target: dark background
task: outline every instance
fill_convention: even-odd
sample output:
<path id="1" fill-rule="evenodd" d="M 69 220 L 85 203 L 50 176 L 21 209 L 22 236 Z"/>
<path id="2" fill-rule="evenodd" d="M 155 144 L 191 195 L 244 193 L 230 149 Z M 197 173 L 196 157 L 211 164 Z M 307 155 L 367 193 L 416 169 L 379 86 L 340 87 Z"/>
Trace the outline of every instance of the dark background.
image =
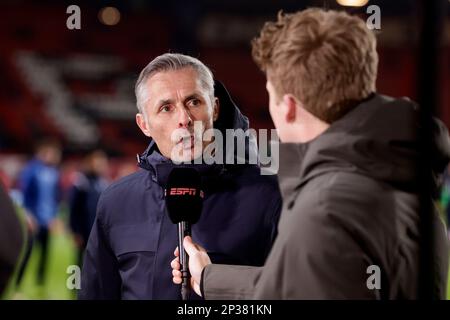
<path id="1" fill-rule="evenodd" d="M 133 90 L 138 73 L 155 56 L 169 51 L 191 54 L 205 62 L 228 88 L 236 101 L 251 120 L 251 126 L 257 128 L 273 128 L 267 109 L 267 95 L 265 91 L 265 79 L 251 59 L 250 40 L 257 35 L 265 20 L 275 20 L 278 11 L 291 12 L 311 6 L 343 9 L 367 18 L 366 7 L 375 3 L 381 10 L 381 29 L 378 33 L 380 61 L 377 87 L 380 92 L 394 96 L 408 96 L 417 100 L 418 43 L 422 9 L 418 0 L 372 1 L 360 8 L 339 6 L 335 0 L 322 1 L 280 0 L 239 1 L 221 0 L 181 0 L 151 1 L 147 0 L 105 1 L 2 1 L 0 6 L 0 150 L 3 154 L 31 152 L 34 141 L 41 136 L 55 136 L 63 140 L 66 154 L 77 156 L 92 146 L 101 146 L 112 156 L 131 157 L 145 148 L 147 141 L 134 123 L 135 101 Z M 438 112 L 446 124 L 450 126 L 450 19 L 450 1 L 447 5 L 439 62 L 440 68 L 440 98 Z M 72 3 L 81 8 L 81 30 L 70 30 L 65 26 L 68 15 L 65 10 Z M 99 11 L 106 6 L 115 7 L 121 13 L 117 25 L 107 26 L 100 21 Z"/>

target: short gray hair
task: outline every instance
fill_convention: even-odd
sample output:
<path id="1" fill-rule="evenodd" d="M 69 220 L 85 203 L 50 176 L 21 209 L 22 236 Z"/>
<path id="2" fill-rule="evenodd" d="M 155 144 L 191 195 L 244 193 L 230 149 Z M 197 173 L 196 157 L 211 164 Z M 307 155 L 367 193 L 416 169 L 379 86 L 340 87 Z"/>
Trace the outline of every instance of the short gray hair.
<path id="1" fill-rule="evenodd" d="M 174 71 L 190 67 L 194 69 L 197 73 L 202 86 L 208 93 L 212 104 L 214 97 L 214 82 L 213 75 L 210 69 L 199 60 L 190 56 L 176 53 L 166 53 L 157 57 L 148 64 L 141 72 L 135 86 L 135 92 L 137 104 L 137 107 L 140 113 L 144 114 L 144 108 L 145 102 L 149 99 L 146 95 L 145 82 L 152 76 L 159 72 Z"/>

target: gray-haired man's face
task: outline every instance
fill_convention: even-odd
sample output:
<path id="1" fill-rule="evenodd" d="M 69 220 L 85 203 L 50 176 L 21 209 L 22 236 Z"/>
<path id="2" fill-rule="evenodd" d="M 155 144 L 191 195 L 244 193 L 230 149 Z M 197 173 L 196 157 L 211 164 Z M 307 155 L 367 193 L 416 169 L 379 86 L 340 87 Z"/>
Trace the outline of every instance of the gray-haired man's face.
<path id="1" fill-rule="evenodd" d="M 171 159 L 176 155 L 177 161 L 189 161 L 200 156 L 202 151 L 211 141 L 202 141 L 203 133 L 213 127 L 213 121 L 217 119 L 219 110 L 218 101 L 211 102 L 208 92 L 202 87 L 196 71 L 191 68 L 185 68 L 180 70 L 161 72 L 150 77 L 144 84 L 148 99 L 144 104 L 144 114 L 136 115 L 136 122 L 145 135 L 153 138 L 163 156 Z M 194 121 L 197 124 L 194 129 Z"/>

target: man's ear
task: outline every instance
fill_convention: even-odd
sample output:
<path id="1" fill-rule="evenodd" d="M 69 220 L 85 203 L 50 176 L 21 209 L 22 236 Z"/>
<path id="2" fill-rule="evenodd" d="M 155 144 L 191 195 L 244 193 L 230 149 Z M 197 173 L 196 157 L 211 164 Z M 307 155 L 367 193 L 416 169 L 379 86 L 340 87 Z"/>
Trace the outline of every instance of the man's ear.
<path id="1" fill-rule="evenodd" d="M 216 121 L 218 119 L 220 110 L 220 102 L 218 98 L 216 97 L 214 98 L 213 113 L 213 121 Z"/>
<path id="2" fill-rule="evenodd" d="M 151 137 L 151 133 L 149 129 L 149 127 L 144 115 L 140 113 L 137 113 L 136 116 L 136 122 L 141 131 L 148 137 Z"/>
<path id="3" fill-rule="evenodd" d="M 297 101 L 295 97 L 291 94 L 285 94 L 283 97 L 284 112 L 284 116 L 287 123 L 290 123 L 295 122 L 296 118 L 297 108 Z"/>

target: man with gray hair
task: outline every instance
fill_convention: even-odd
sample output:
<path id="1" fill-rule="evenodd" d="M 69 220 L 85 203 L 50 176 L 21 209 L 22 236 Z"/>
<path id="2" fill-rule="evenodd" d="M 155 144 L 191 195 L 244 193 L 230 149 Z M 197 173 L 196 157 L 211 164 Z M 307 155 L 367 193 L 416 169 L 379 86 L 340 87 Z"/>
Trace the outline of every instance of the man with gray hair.
<path id="1" fill-rule="evenodd" d="M 157 57 L 144 68 L 136 82 L 136 93 L 138 112 L 136 119 L 137 125 L 150 140 L 148 148 L 139 158 L 140 170 L 116 182 L 103 192 L 98 203 L 96 220 L 88 242 L 84 261 L 79 298 L 84 299 L 181 299 L 179 286 L 172 283 L 172 276 L 167 266 L 172 259 L 173 251 L 177 244 L 177 229 L 165 213 L 164 191 L 169 173 L 183 161 L 182 167 L 192 167 L 200 173 L 204 192 L 203 208 L 201 218 L 192 228 L 192 237 L 204 246 L 215 263 L 262 265 L 274 241 L 281 204 L 281 199 L 276 176 L 261 175 L 260 169 L 255 163 L 231 164 L 220 161 L 210 164 L 202 162 L 186 163 L 201 158 L 203 150 L 211 146 L 213 139 L 204 139 L 205 132 L 213 128 L 221 132 L 230 129 L 249 130 L 249 121 L 238 109 L 221 83 L 214 81 L 211 71 L 199 60 L 185 55 L 168 53 Z M 256 150 L 255 142 L 249 138 L 246 142 L 245 150 L 248 155 Z M 215 144 L 213 153 L 220 152 L 221 145 Z M 192 292 L 191 299 L 200 298 Z M 222 156 L 229 158 L 226 150 Z"/>

